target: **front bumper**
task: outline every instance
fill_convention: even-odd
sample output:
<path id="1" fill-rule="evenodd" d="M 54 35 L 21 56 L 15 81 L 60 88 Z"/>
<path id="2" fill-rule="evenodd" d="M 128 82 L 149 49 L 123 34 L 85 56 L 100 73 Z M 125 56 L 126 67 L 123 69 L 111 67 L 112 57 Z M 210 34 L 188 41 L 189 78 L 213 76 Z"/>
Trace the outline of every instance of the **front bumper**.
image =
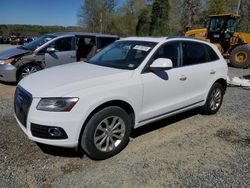
<path id="1" fill-rule="evenodd" d="M 28 113 L 26 126 L 22 124 L 19 120 L 15 114 L 15 117 L 19 125 L 24 132 L 28 137 L 29 139 L 39 143 L 56 146 L 72 148 L 76 148 L 78 146 L 79 136 L 82 126 L 82 120 L 80 115 L 75 113 L 67 112 L 53 112 L 37 111 L 36 107 L 40 100 L 39 98 L 33 98 L 33 100 Z M 45 126 L 58 127 L 64 130 L 67 136 L 67 138 L 63 139 L 55 139 L 41 138 L 34 136 L 34 131 L 32 134 L 32 124 L 41 125 Z"/>
<path id="2" fill-rule="evenodd" d="M 0 81 L 7 82 L 14 82 L 18 81 L 16 79 L 16 74 L 17 70 L 16 67 L 10 64 L 0 64 Z"/>

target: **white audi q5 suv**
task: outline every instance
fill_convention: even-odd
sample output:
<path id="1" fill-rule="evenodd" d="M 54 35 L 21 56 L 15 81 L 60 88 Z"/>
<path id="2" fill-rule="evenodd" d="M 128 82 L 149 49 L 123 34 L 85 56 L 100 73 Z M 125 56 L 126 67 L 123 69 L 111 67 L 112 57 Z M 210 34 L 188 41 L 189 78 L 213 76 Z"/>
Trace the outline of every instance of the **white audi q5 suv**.
<path id="1" fill-rule="evenodd" d="M 155 38 L 130 37 L 115 42 L 102 50 L 86 62 L 81 62 L 50 68 L 33 74 L 25 78 L 18 84 L 15 94 L 14 106 L 16 119 L 21 128 L 32 141 L 55 146 L 82 148 L 92 159 L 105 159 L 119 153 L 126 145 L 129 139 L 131 129 L 136 128 L 149 123 L 184 111 L 200 107 L 206 114 L 215 114 L 220 108 L 227 85 L 226 81 L 228 68 L 226 62 L 215 45 L 199 40 L 179 37 Z"/>

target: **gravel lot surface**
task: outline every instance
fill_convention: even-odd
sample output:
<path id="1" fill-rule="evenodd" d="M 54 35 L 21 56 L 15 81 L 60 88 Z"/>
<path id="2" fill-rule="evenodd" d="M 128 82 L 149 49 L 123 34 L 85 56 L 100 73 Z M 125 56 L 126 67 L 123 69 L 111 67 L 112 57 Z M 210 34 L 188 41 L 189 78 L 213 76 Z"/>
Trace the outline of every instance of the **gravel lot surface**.
<path id="1" fill-rule="evenodd" d="M 112 158 L 102 161 L 95 161 L 90 159 L 85 155 L 70 149 L 51 147 L 42 147 L 27 139 L 25 135 L 18 126 L 13 117 L 13 97 L 15 86 L 11 86 L 0 84 L 0 187 L 249 187 L 250 183 L 250 90 L 236 87 L 231 87 L 227 90 L 222 107 L 216 115 L 209 116 L 201 115 L 195 110 L 185 113 L 153 123 L 133 131 L 129 144 L 121 153 Z M 250 69 L 245 70 L 230 68 L 230 76 L 241 76 L 250 74 Z M 0 44 L 0 51 L 4 49 Z"/>

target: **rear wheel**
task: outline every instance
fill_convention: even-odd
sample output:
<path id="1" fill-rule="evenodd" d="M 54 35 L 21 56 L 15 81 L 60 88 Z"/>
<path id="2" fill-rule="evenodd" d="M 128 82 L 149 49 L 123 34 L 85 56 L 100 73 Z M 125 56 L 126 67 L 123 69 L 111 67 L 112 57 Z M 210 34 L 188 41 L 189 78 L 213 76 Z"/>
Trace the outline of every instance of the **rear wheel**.
<path id="1" fill-rule="evenodd" d="M 208 94 L 205 105 L 202 108 L 202 112 L 209 115 L 217 113 L 221 106 L 223 99 L 224 92 L 225 92 L 223 87 L 220 83 L 216 82 L 211 88 Z"/>
<path id="2" fill-rule="evenodd" d="M 120 152 L 124 148 L 128 142 L 131 129 L 131 123 L 130 119 L 128 115 L 124 110 L 119 107 L 112 106 L 114 107 L 108 107 L 103 109 L 95 114 L 91 118 L 88 122 L 81 136 L 81 146 L 84 151 L 92 158 L 98 160 L 102 160 L 113 156 Z"/>
<path id="3" fill-rule="evenodd" d="M 18 75 L 18 81 L 19 81 L 25 77 L 42 69 L 37 65 L 29 64 L 27 65 L 26 65 L 20 68 Z"/>
<path id="4" fill-rule="evenodd" d="M 230 56 L 230 61 L 232 65 L 233 66 L 239 68 L 247 68 L 250 64 L 250 47 L 247 45 L 237 46 L 231 53 Z"/>

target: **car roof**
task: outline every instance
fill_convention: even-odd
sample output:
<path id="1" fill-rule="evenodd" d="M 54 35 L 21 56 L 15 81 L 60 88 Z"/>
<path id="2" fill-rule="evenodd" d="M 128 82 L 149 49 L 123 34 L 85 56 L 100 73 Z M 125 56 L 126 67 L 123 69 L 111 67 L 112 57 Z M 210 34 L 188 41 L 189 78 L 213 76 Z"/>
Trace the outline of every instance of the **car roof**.
<path id="1" fill-rule="evenodd" d="M 194 41 L 201 42 L 207 42 L 206 40 L 198 39 L 182 36 L 168 36 L 164 37 L 129 37 L 120 39 L 123 41 L 125 40 L 129 41 L 130 40 L 140 41 L 153 42 L 159 43 L 161 42 L 165 42 L 171 39 L 181 40 L 185 39 L 184 40 Z"/>
<path id="2" fill-rule="evenodd" d="M 157 42 L 157 43 L 161 42 L 166 41 L 167 37 L 126 37 L 128 38 L 123 38 L 120 40 L 126 40 L 130 41 L 128 40 L 136 41 L 140 41 L 153 42 Z"/>
<path id="3" fill-rule="evenodd" d="M 55 32 L 53 33 L 49 33 L 46 35 L 52 35 L 57 37 L 62 36 L 75 36 L 75 35 L 79 36 L 83 35 L 81 36 L 90 36 L 103 37 L 116 38 L 120 38 L 116 35 L 104 34 L 98 33 L 82 32 Z"/>

